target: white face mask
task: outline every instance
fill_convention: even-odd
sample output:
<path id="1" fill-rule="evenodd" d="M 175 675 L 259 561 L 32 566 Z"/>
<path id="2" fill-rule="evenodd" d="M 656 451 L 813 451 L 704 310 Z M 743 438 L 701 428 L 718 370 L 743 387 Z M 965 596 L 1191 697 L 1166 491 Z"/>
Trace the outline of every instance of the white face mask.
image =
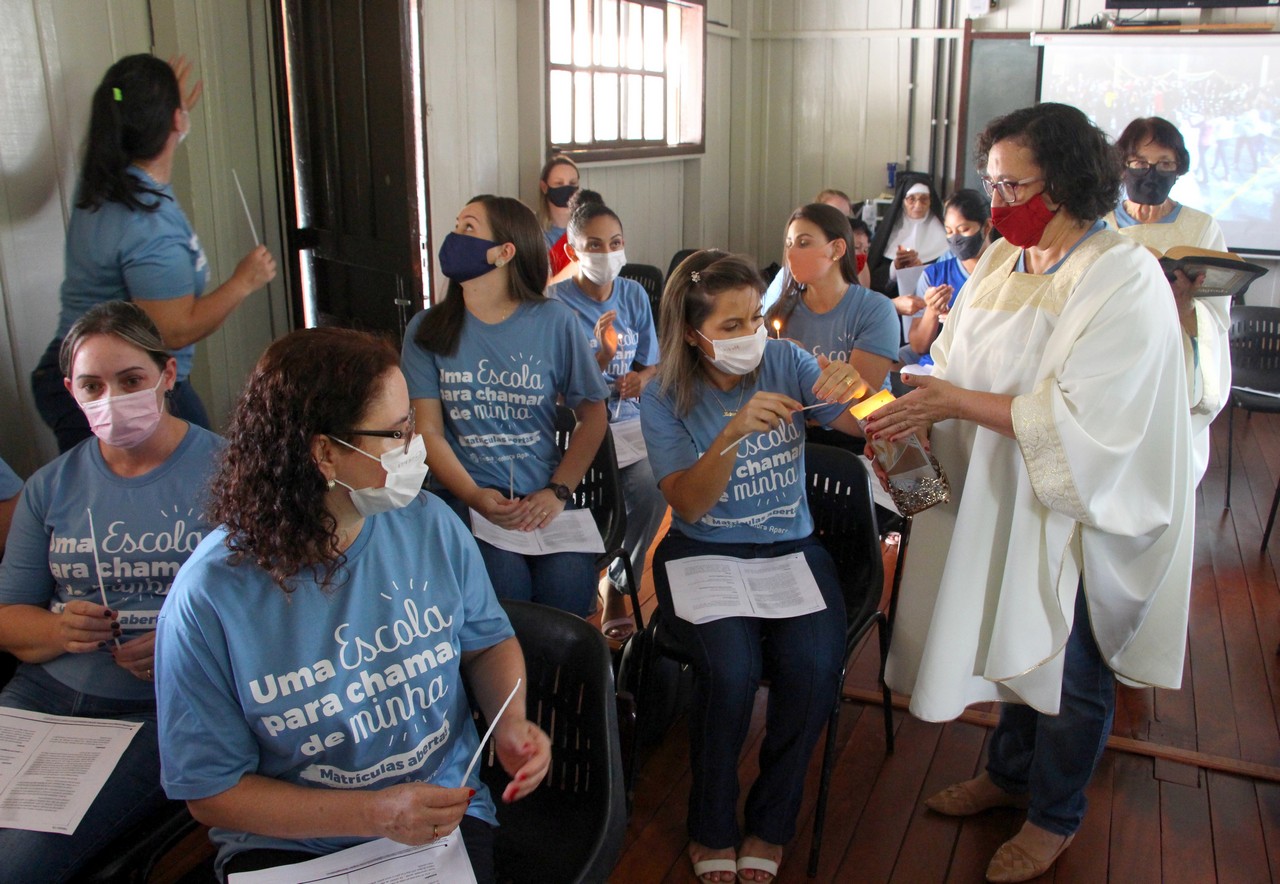
<path id="1" fill-rule="evenodd" d="M 699 331 L 697 333 L 712 344 L 714 356 L 709 358 L 710 363 L 724 373 L 737 376 L 747 375 L 758 366 L 762 358 L 768 340 L 766 327 L 762 324 L 753 334 L 722 340 L 713 340 L 708 338 Z"/>
<path id="2" fill-rule="evenodd" d="M 387 475 L 384 487 L 355 489 L 335 477 L 335 481 L 350 491 L 350 499 L 359 513 L 365 517 L 404 507 L 415 498 L 421 490 L 429 470 L 426 461 L 425 441 L 421 435 L 415 435 L 407 450 L 396 448 L 377 457 L 340 439 L 333 440 L 380 462 Z"/>
<path id="3" fill-rule="evenodd" d="M 599 253 L 578 253 L 579 264 L 584 276 L 594 284 L 602 286 L 611 283 L 619 274 L 623 266 L 627 263 L 624 248 L 616 251 Z"/>

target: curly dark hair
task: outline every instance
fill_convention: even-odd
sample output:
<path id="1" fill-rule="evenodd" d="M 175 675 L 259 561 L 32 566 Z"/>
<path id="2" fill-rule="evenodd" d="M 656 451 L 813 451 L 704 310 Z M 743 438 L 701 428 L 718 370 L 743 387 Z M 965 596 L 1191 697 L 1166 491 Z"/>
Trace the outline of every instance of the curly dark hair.
<path id="1" fill-rule="evenodd" d="M 1178 175 L 1182 175 L 1190 170 L 1190 155 L 1182 135 L 1176 126 L 1164 118 L 1154 116 L 1132 120 L 1116 141 L 1115 147 L 1119 160 L 1123 165 L 1136 150 L 1148 141 L 1172 151 L 1175 155 Z"/>
<path id="2" fill-rule="evenodd" d="M 323 586 L 330 586 L 346 561 L 338 546 L 335 519 L 324 506 L 327 485 L 311 453 L 314 436 L 325 433 L 341 439 L 343 431 L 356 427 L 378 390 L 379 380 L 399 363 L 397 349 L 383 338 L 350 329 L 318 328 L 292 332 L 272 344 L 260 358 L 233 411 L 227 433 L 228 444 L 212 487 L 210 511 L 213 522 L 226 526 L 232 565 L 248 560 L 265 570 L 285 592 L 292 592 L 294 578 L 305 570 Z"/>
<path id="3" fill-rule="evenodd" d="M 1014 111 L 992 120 L 977 138 L 977 170 L 984 175 L 991 147 L 1000 141 L 1011 140 L 1031 150 L 1045 180 L 1045 193 L 1075 218 L 1083 222 L 1092 222 L 1104 216 L 1117 206 L 1121 177 L 1121 164 L 1108 137 L 1077 108 L 1060 103 L 1044 103 Z"/>

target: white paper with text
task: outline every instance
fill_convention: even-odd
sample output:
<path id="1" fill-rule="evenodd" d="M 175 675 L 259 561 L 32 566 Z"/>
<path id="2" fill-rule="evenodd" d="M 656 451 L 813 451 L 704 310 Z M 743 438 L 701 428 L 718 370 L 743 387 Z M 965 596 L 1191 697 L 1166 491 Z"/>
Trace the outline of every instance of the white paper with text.
<path id="1" fill-rule="evenodd" d="M 501 549 L 525 555 L 542 555 L 563 552 L 601 553 L 605 551 L 600 533 L 589 510 L 565 510 L 547 526 L 528 532 L 501 528 L 486 519 L 474 510 L 470 510 L 471 523 L 474 536 Z"/>
<path id="2" fill-rule="evenodd" d="M 12 708 L 0 708 L 0 827 L 64 834 L 72 834 L 118 763 L 142 723 L 112 720 L 51 715 Z"/>
<path id="3" fill-rule="evenodd" d="M 420 846 L 408 846 L 386 839 L 372 841 L 308 861 L 252 872 L 234 873 L 228 876 L 229 884 L 385 884 L 400 884 L 404 882 L 424 882 L 428 884 L 476 884 L 476 879 L 464 846 L 461 832 L 456 830 L 449 835 Z"/>
<path id="4" fill-rule="evenodd" d="M 802 552 L 774 558 L 745 560 L 724 556 L 697 556 L 666 562 L 675 614 L 685 621 L 697 624 L 738 616 L 778 619 L 800 616 L 823 610 L 827 607 Z"/>
<path id="5" fill-rule="evenodd" d="M 610 424 L 610 430 L 613 436 L 616 457 L 619 468 L 624 468 L 647 457 L 647 448 L 643 436 L 640 419 L 635 419 L 619 423 Z"/>

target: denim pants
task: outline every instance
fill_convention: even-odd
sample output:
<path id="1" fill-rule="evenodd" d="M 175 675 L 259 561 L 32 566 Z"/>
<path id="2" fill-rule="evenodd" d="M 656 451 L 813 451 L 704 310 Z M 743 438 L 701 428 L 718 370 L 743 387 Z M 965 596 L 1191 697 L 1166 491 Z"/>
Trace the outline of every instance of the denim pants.
<path id="1" fill-rule="evenodd" d="M 529 556 L 497 548 L 482 540 L 476 540 L 497 598 L 535 602 L 560 609 L 584 618 L 590 614 L 596 601 L 598 572 L 595 554 L 570 552 L 536 556 Z M 441 490 L 434 492 L 470 527 L 469 507 L 449 492 Z"/>
<path id="2" fill-rule="evenodd" d="M 0 828 L 0 882 L 18 884 L 65 881 L 106 847 L 167 801 L 161 786 L 155 701 L 119 700 L 80 693 L 51 677 L 39 666 L 23 664 L 0 694 L 0 706 L 60 715 L 142 722 L 144 727 L 134 735 L 120 761 L 72 835 Z"/>
<path id="3" fill-rule="evenodd" d="M 64 453 L 92 435 L 87 419 L 76 401 L 66 389 L 58 363 L 58 355 L 61 344 L 61 339 L 52 342 L 33 371 L 31 381 L 35 405 L 42 418 L 55 435 L 60 453 Z M 206 429 L 210 428 L 210 421 L 202 402 L 188 381 L 180 379 L 166 396 L 170 414 Z"/>
<path id="4" fill-rule="evenodd" d="M 1103 751 L 1112 726 L 1115 704 L 1115 681 L 1113 673 L 1102 658 L 1093 637 L 1083 585 L 1077 592 L 1073 627 L 1066 647 L 1059 715 L 1045 715 L 1024 704 L 1002 703 L 999 723 L 991 738 L 987 771 L 994 783 L 1009 793 L 1029 796 L 1028 820 L 1043 829 L 1065 837 L 1079 829 L 1087 807 L 1085 791 Z"/>
<path id="5" fill-rule="evenodd" d="M 621 488 L 626 510 L 626 528 L 623 541 L 623 548 L 628 551 L 633 574 L 638 581 L 643 572 L 647 552 L 661 526 L 668 504 L 658 487 L 650 464 L 647 458 L 642 459 L 620 470 Z M 615 586 L 626 590 L 625 572 L 620 563 L 613 563 L 609 569 L 609 577 Z"/>
<path id="6" fill-rule="evenodd" d="M 832 559 L 816 538 L 765 544 L 725 544 L 691 540 L 673 529 L 656 548 L 653 573 L 663 620 L 693 661 L 693 694 L 689 716 L 692 784 L 689 801 L 688 828 L 691 839 L 714 850 L 738 846 L 741 839 L 736 817 L 738 794 L 738 760 L 749 726 L 761 673 L 770 677 L 765 732 L 759 756 L 759 774 L 749 793 L 745 810 L 745 831 L 772 844 L 786 844 L 793 838 L 809 760 L 837 696 L 844 652 L 845 612 L 839 578 Z M 785 619 L 733 617 L 695 625 L 674 616 L 666 562 L 698 555 L 724 555 L 743 559 L 772 558 L 802 551 L 828 606 L 821 612 Z"/>

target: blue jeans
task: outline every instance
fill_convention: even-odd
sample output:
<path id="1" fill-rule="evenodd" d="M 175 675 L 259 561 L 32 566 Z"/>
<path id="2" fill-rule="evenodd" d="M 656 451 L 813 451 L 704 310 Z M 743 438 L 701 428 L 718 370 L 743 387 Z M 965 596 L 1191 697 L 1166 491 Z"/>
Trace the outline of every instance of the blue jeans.
<path id="1" fill-rule="evenodd" d="M 1065 652 L 1060 710 L 1058 715 L 1046 715 L 1022 704 L 1002 703 L 1000 721 L 991 738 L 987 771 L 993 782 L 1009 793 L 1029 796 L 1028 821 L 1062 837 L 1076 832 L 1081 824 L 1088 804 L 1084 793 L 1104 749 L 1112 725 L 1115 703 L 1115 677 L 1101 656 L 1094 640 L 1083 586 L 1077 592 L 1074 621 Z"/>
<path id="2" fill-rule="evenodd" d="M 626 527 L 622 546 L 628 551 L 633 573 L 638 581 L 643 572 L 647 552 L 661 526 L 668 504 L 658 487 L 650 463 L 646 457 L 620 470 L 622 492 L 626 510 Z M 618 562 L 609 567 L 609 577 L 615 586 L 626 590 L 625 571 Z"/>
<path id="3" fill-rule="evenodd" d="M 135 734 L 120 761 L 72 835 L 0 828 L 0 882 L 18 884 L 66 880 L 103 850 L 167 801 L 161 786 L 155 701 L 119 700 L 79 693 L 53 678 L 38 666 L 23 664 L 0 694 L 0 706 L 60 715 L 142 722 L 144 727 Z"/>
<path id="4" fill-rule="evenodd" d="M 597 594 L 597 571 L 595 555 L 590 553 L 560 553 L 537 556 L 529 556 L 497 548 L 482 540 L 476 540 L 497 598 L 530 601 L 560 609 L 584 618 L 591 613 Z M 450 506 L 466 526 L 471 527 L 469 509 L 465 503 L 446 491 L 436 491 L 437 495 Z"/>
<path id="5" fill-rule="evenodd" d="M 63 377 L 58 364 L 58 354 L 62 342 L 60 338 L 51 343 L 30 376 L 35 405 L 42 418 L 55 435 L 60 453 L 64 453 L 91 436 L 92 432 L 82 410 L 63 384 Z M 206 429 L 210 427 L 210 421 L 202 402 L 187 380 L 179 380 L 167 395 L 169 411 L 175 416 Z"/>
<path id="6" fill-rule="evenodd" d="M 737 846 L 741 840 L 736 818 L 739 755 L 749 727 L 758 683 L 767 666 L 770 683 L 765 733 L 760 752 L 759 774 L 748 795 L 745 811 L 745 831 L 772 844 L 786 844 L 793 838 L 809 759 L 836 700 L 844 655 L 845 614 L 840 580 L 830 555 L 816 538 L 765 544 L 720 544 L 692 540 L 672 529 L 655 551 L 653 574 L 663 620 L 693 661 L 693 694 L 689 716 L 692 779 L 688 816 L 689 837 L 708 848 L 719 849 Z M 675 617 L 665 562 L 697 555 L 723 555 L 746 559 L 771 558 L 802 551 L 828 607 L 821 612 L 787 619 L 727 618 L 696 625 Z"/>

